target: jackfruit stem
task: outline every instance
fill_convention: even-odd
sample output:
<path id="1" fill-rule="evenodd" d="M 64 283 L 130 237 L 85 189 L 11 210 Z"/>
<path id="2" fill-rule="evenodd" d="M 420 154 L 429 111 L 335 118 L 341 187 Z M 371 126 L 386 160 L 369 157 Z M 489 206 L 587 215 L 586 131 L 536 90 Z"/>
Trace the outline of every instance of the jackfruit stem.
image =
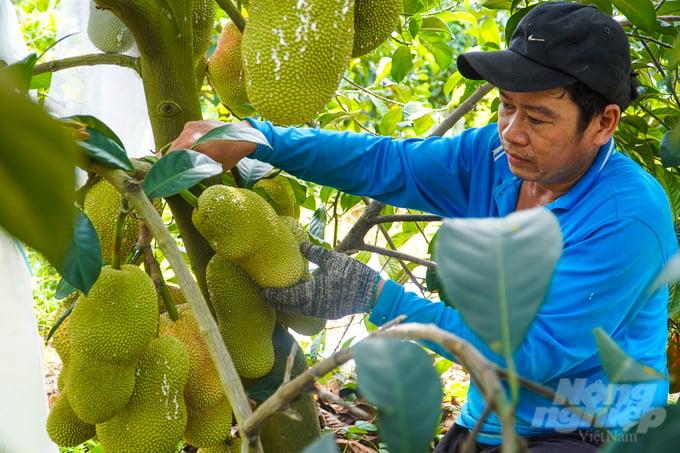
<path id="1" fill-rule="evenodd" d="M 179 317 L 176 307 L 167 287 L 163 280 L 162 283 L 158 290 L 160 294 L 169 316 L 172 321 L 178 321 Z"/>
<path id="2" fill-rule="evenodd" d="M 111 265 L 113 269 L 119 270 L 121 265 L 121 249 L 123 230 L 124 222 L 129 210 L 129 208 L 125 199 L 121 197 L 121 204 L 114 228 L 114 244 L 112 254 L 112 260 Z"/>
<path id="3" fill-rule="evenodd" d="M 181 195 L 184 200 L 186 201 L 195 208 L 198 207 L 198 198 L 188 190 L 183 191 L 178 194 Z"/>
<path id="4" fill-rule="evenodd" d="M 239 3 L 239 7 L 236 7 L 231 0 L 216 0 L 217 4 L 224 10 L 234 23 L 241 33 L 243 33 L 245 26 L 245 21 L 243 17 L 240 12 L 240 1 Z"/>

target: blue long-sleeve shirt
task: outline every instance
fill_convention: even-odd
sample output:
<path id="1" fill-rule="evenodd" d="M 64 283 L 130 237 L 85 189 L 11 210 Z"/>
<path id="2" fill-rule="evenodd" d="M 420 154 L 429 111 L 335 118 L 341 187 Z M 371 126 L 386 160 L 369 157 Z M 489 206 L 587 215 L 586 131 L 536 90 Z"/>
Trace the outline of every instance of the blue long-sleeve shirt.
<path id="1" fill-rule="evenodd" d="M 606 402 L 606 381 L 592 330 L 601 326 L 630 356 L 667 376 L 665 352 L 668 292 L 666 286 L 649 296 L 647 289 L 677 248 L 668 199 L 658 182 L 624 154 L 617 152 L 613 140 L 602 147 L 587 173 L 566 193 L 545 207 L 555 214 L 562 228 L 564 247 L 544 303 L 525 338 L 513 356 L 519 375 L 558 390 L 577 406 L 590 412 L 610 406 L 599 421 L 612 430 L 628 427 L 646 410 L 666 404 L 668 381 L 614 387 L 613 400 Z M 273 150 L 260 145 L 250 157 L 266 161 L 300 178 L 354 194 L 367 196 L 397 206 L 425 211 L 447 217 L 500 217 L 515 211 L 521 180 L 511 173 L 495 124 L 468 130 L 455 137 L 401 140 L 355 133 L 275 127 L 262 121 L 248 120 L 270 140 Z M 369 318 L 378 326 L 404 313 L 410 322 L 432 323 L 469 341 L 489 359 L 503 366 L 503 358 L 492 351 L 467 325 L 456 310 L 440 302 L 432 302 L 404 290 L 400 285 L 388 280 Z M 517 433 L 527 435 L 589 426 L 564 408 L 523 388 L 517 410 Z M 476 384 L 471 383 L 467 399 L 457 423 L 472 429 L 486 404 Z M 492 414 L 482 426 L 478 442 L 500 444 L 500 420 Z"/>

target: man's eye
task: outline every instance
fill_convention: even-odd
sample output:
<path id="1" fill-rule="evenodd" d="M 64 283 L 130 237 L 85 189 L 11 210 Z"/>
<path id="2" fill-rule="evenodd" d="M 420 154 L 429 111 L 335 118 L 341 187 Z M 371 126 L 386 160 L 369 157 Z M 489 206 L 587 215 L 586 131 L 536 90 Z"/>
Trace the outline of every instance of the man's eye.
<path id="1" fill-rule="evenodd" d="M 505 110 L 509 110 L 513 108 L 514 107 L 510 104 L 506 103 L 502 103 L 502 106 Z"/>
<path id="2" fill-rule="evenodd" d="M 537 125 L 545 124 L 547 122 L 532 117 L 528 117 L 530 123 Z"/>

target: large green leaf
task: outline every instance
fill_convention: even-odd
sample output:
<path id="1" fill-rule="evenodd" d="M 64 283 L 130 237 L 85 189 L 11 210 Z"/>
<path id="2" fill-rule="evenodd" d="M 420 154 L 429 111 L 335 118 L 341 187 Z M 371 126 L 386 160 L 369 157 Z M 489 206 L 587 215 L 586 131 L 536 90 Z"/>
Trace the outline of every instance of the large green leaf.
<path id="1" fill-rule="evenodd" d="M 270 148 L 272 147 L 264 135 L 257 129 L 238 123 L 230 123 L 216 128 L 205 134 L 196 141 L 192 147 L 193 148 L 203 143 L 216 140 L 237 141 L 245 141 L 266 146 Z"/>
<path id="2" fill-rule="evenodd" d="M 662 162 L 665 167 L 673 167 L 680 166 L 680 127 L 675 127 L 674 129 L 665 133 L 660 144 L 660 155 Z"/>
<path id="3" fill-rule="evenodd" d="M 74 233 L 71 244 L 63 260 L 59 266 L 56 266 L 63 279 L 86 294 L 97 279 L 100 273 L 102 264 L 101 247 L 97 233 L 89 218 L 82 211 L 77 210 Z"/>
<path id="4" fill-rule="evenodd" d="M 143 181 L 143 188 L 148 198 L 168 197 L 176 194 L 195 185 L 199 182 L 209 177 L 221 174 L 223 170 L 221 165 L 205 155 L 191 150 L 176 150 L 163 157 L 152 166 Z"/>
<path id="5" fill-rule="evenodd" d="M 632 24 L 645 30 L 651 33 L 656 27 L 657 21 L 656 10 L 651 0 L 611 0 L 612 4 L 624 15 L 625 15 Z"/>
<path id="6" fill-rule="evenodd" d="M 542 207 L 513 213 L 504 218 L 466 219 L 447 219 L 438 233 L 435 252 L 439 276 L 448 297 L 459 311 L 468 325 L 496 352 L 501 352 L 504 341 L 508 341 L 512 351 L 521 343 L 543 301 L 562 249 L 562 237 L 558 221 L 551 212 Z"/>
<path id="7" fill-rule="evenodd" d="M 93 116 L 89 115 L 75 115 L 71 116 L 62 118 L 62 120 L 67 121 L 75 121 L 84 124 L 90 128 L 96 130 L 119 145 L 120 147 L 124 149 L 124 144 L 116 134 L 104 122 Z"/>
<path id="8" fill-rule="evenodd" d="M 359 389 L 369 402 L 377 406 L 380 416 L 379 430 L 391 453 L 420 453 L 425 452 L 432 438 L 439 418 L 442 393 L 439 377 L 428 354 L 415 344 L 392 339 L 372 339 L 356 345 L 355 355 L 356 367 Z"/>
<path id="9" fill-rule="evenodd" d="M 332 433 L 327 433 L 315 441 L 304 449 L 302 453 L 335 453 L 339 452 L 336 442 L 335 437 Z"/>
<path id="10" fill-rule="evenodd" d="M 398 83 L 404 79 L 413 66 L 413 61 L 410 48 L 402 45 L 397 48 L 392 57 L 391 79 Z"/>
<path id="11" fill-rule="evenodd" d="M 590 4 L 595 5 L 598 9 L 607 14 L 611 15 L 613 11 L 611 0 L 579 0 L 579 3 Z"/>
<path id="12" fill-rule="evenodd" d="M 248 158 L 243 158 L 238 163 L 236 167 L 244 185 L 247 187 L 251 187 L 258 181 L 270 173 L 274 168 L 271 164 L 254 159 Z"/>
<path id="13" fill-rule="evenodd" d="M 21 60 L 11 64 L 2 69 L 3 76 L 8 78 L 22 93 L 26 93 L 30 88 L 32 77 L 32 72 L 37 60 L 37 56 L 35 53 L 31 53 Z"/>
<path id="14" fill-rule="evenodd" d="M 612 383 L 632 383 L 663 380 L 666 378 L 651 367 L 641 364 L 628 355 L 606 334 L 604 330 L 598 327 L 594 331 L 599 353 L 607 379 Z"/>
<path id="15" fill-rule="evenodd" d="M 88 156 L 97 161 L 107 166 L 128 171 L 133 171 L 133 166 L 124 149 L 116 142 L 95 129 L 87 126 L 86 130 L 89 135 L 89 139 L 78 142 L 85 151 Z"/>
<path id="16" fill-rule="evenodd" d="M 643 453 L 672 452 L 680 443 L 680 405 L 670 405 L 664 408 L 654 408 L 642 416 L 641 421 L 626 433 L 619 436 L 621 440 L 606 445 L 599 450 L 603 453 Z"/>
<path id="17" fill-rule="evenodd" d="M 75 163 L 76 147 L 65 131 L 39 107 L 22 94 L 18 94 L 3 76 L 0 82 L 0 225 L 13 236 L 40 252 L 53 264 L 60 262 L 71 238 L 73 226 L 72 207 L 75 197 Z"/>

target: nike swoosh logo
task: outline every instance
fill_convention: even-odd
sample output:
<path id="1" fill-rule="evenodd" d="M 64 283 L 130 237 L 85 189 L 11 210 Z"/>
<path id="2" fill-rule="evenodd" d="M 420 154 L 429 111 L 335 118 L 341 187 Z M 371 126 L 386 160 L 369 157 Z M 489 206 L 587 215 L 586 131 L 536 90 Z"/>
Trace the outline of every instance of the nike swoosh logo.
<path id="1" fill-rule="evenodd" d="M 532 33 L 527 39 L 528 41 L 535 42 L 545 42 L 545 39 L 533 37 L 535 36 Z"/>

